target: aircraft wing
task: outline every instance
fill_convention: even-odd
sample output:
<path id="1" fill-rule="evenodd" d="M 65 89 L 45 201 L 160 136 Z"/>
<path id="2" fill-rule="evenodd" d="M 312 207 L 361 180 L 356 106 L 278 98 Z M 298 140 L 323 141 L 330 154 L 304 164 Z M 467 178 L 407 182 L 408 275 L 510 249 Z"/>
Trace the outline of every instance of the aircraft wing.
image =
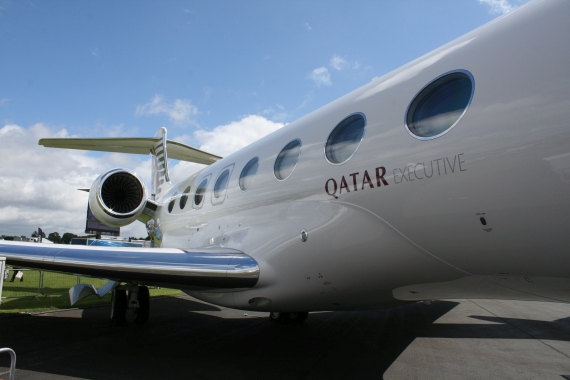
<path id="1" fill-rule="evenodd" d="M 237 250 L 217 247 L 207 247 L 195 250 L 160 248 L 118 248 L 54 244 L 50 245 L 20 242 L 0 241 L 0 256 L 6 256 L 6 263 L 16 268 L 24 267 L 91 276 L 122 282 L 185 289 L 205 290 L 210 289 L 245 289 L 253 287 L 258 282 L 259 270 L 257 262 L 249 256 Z"/>
<path id="2" fill-rule="evenodd" d="M 138 154 L 148 155 L 153 148 L 162 139 L 158 138 L 44 138 L 39 140 L 39 145 L 46 147 L 111 152 Z M 179 160 L 209 165 L 221 159 L 222 157 L 206 152 L 172 140 L 167 140 L 168 157 Z"/>

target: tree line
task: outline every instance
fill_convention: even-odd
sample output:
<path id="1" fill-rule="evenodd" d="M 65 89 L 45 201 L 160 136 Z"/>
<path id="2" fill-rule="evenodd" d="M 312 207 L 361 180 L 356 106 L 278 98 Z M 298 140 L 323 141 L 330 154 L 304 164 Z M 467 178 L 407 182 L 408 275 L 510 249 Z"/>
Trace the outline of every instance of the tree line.
<path id="1" fill-rule="evenodd" d="M 52 232 L 47 235 L 42 231 L 42 238 L 45 238 L 56 244 L 69 244 L 73 238 L 85 238 L 94 239 L 96 235 L 91 235 L 79 236 L 73 233 L 67 232 L 61 235 L 57 232 Z M 13 238 L 22 238 L 25 236 L 11 236 L 1 235 L 2 239 L 7 240 L 16 240 Z M 129 240 L 151 240 L 148 236 L 146 238 L 140 237 L 138 238 L 134 237 L 130 237 Z M 30 236 L 33 237 L 39 237 L 38 233 L 37 231 L 33 231 Z"/>

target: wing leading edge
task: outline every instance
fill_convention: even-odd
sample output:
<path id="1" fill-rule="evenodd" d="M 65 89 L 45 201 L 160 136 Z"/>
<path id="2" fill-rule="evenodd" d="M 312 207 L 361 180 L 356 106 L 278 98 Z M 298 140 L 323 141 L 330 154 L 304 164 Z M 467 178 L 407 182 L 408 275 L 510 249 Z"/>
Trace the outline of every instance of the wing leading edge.
<path id="1" fill-rule="evenodd" d="M 39 144 L 45 147 L 111 152 L 138 154 L 148 155 L 156 144 L 160 142 L 160 138 L 155 138 L 44 138 L 39 140 Z M 169 139 L 166 143 L 169 158 L 202 164 L 210 165 L 221 159 L 222 157 L 200 150 Z"/>
<path id="2" fill-rule="evenodd" d="M 223 289 L 247 289 L 256 285 L 259 277 L 259 266 L 253 258 L 237 250 L 217 247 L 207 247 L 193 251 L 179 249 L 159 248 L 118 248 L 66 245 L 53 245 L 47 246 L 42 244 L 0 241 L 0 256 L 5 256 L 7 264 L 17 267 L 26 267 L 106 278 L 116 281 L 194 290 Z"/>

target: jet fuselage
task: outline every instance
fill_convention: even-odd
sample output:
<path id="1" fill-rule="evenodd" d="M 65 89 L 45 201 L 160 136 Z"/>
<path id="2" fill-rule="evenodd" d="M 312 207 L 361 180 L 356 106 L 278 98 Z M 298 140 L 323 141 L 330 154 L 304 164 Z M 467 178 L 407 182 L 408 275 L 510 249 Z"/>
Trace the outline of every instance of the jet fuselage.
<path id="1" fill-rule="evenodd" d="M 162 247 L 189 247 L 218 246 L 240 250 L 256 260 L 261 271 L 255 288 L 239 292 L 189 292 L 196 297 L 230 307 L 260 310 L 330 310 L 376 308 L 404 301 L 461 297 L 570 300 L 570 85 L 570 1 L 533 2 L 442 47 L 382 77 L 221 160 L 174 186 L 162 199 L 163 204 L 155 218 L 162 234 Z M 434 139 L 419 139 L 406 130 L 408 109 L 416 96 L 435 79 L 457 71 L 469 73 L 473 81 L 473 94 L 460 120 L 444 134 Z M 365 132 L 353 156 L 342 164 L 330 164 L 325 155 L 325 146 L 332 131 L 341 121 L 357 113 L 365 119 Z M 274 173 L 275 162 L 282 149 L 293 140 L 301 142 L 300 155 L 292 173 L 282 181 Z M 259 157 L 258 169 L 248 190 L 240 190 L 240 173 L 252 158 Z M 226 189 L 213 194 L 217 177 L 227 168 L 231 169 Z M 205 178 L 209 178 L 201 203 L 196 205 L 196 189 Z"/>

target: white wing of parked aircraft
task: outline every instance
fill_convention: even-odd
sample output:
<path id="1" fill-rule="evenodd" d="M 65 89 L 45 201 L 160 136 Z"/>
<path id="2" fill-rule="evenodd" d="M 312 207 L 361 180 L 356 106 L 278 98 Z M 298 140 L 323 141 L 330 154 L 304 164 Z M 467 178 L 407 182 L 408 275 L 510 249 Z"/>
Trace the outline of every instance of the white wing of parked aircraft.
<path id="1" fill-rule="evenodd" d="M 184 153 L 174 153 L 179 146 L 166 140 L 166 130 L 160 129 L 157 139 L 57 140 L 61 147 L 155 154 L 155 173 L 152 193 L 148 195 L 144 182 L 129 169 L 114 169 L 96 179 L 90 190 L 89 203 L 94 214 L 107 225 L 122 226 L 137 220 L 144 222 L 151 237 L 160 249 L 118 249 L 35 245 L 0 242 L 0 252 L 11 264 L 110 278 L 114 289 L 114 312 L 120 321 L 126 307 L 125 288 L 138 295 L 140 310 L 148 310 L 148 293 L 144 285 L 158 284 L 181 289 L 195 297 L 224 307 L 271 312 L 272 318 L 305 319 L 308 311 L 370 309 L 423 300 L 469 297 L 570 302 L 570 22 L 570 0 L 532 1 L 513 12 L 467 34 L 354 91 L 223 159 L 185 146 Z M 167 186 L 166 152 L 173 158 L 187 157 L 210 165 L 180 183 Z M 54 146 L 56 140 L 41 140 L 47 146 Z"/>

